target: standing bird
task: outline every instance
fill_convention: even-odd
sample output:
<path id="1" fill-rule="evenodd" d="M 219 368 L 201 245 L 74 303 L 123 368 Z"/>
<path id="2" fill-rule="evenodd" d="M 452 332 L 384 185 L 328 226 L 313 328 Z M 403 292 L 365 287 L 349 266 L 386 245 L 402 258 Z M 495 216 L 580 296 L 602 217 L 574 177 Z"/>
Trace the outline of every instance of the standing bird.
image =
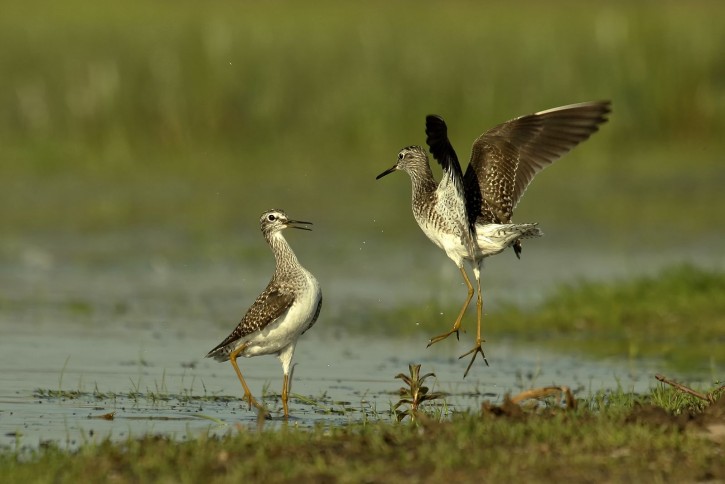
<path id="1" fill-rule="evenodd" d="M 610 101 L 573 104 L 519 117 L 498 125 L 479 136 L 473 143 L 470 161 L 464 176 L 455 152 L 447 136 L 447 126 L 441 116 L 429 115 L 426 119 L 427 143 L 433 156 L 443 168 L 443 177 L 439 185 L 434 179 L 426 152 L 419 146 L 409 146 L 400 151 L 395 165 L 376 177 L 379 179 L 397 170 L 406 171 L 412 180 L 412 207 L 414 218 L 428 238 L 441 248 L 460 270 L 468 290 L 467 298 L 457 317 L 451 330 L 431 339 L 428 346 L 443 340 L 454 333 L 458 336 L 462 318 L 473 296 L 473 288 L 462 262 L 467 259 L 471 264 L 477 285 L 477 334 L 475 347 L 459 358 L 474 354 L 463 377 L 468 373 L 479 352 L 488 366 L 482 347 L 481 328 L 482 300 L 480 286 L 480 269 L 484 258 L 498 253 L 512 245 L 518 258 L 521 252 L 521 239 L 542 236 L 542 232 L 533 224 L 516 224 L 511 221 L 513 211 L 534 176 L 594 133 L 610 111 Z"/>
<path id="2" fill-rule="evenodd" d="M 249 357 L 272 354 L 277 355 L 281 362 L 284 375 L 282 393 L 284 416 L 288 417 L 288 396 L 291 385 L 290 369 L 297 339 L 315 324 L 321 310 L 322 300 L 320 285 L 314 276 L 298 263 L 297 258 L 281 232 L 288 227 L 309 230 L 310 222 L 290 220 L 282 210 L 271 210 L 261 214 L 260 223 L 262 233 L 274 253 L 276 264 L 273 276 L 266 288 L 257 298 L 238 325 L 229 336 L 206 355 L 220 361 L 230 360 L 244 390 L 244 396 L 250 407 L 263 408 L 253 397 L 240 371 L 236 361 L 239 356 Z"/>

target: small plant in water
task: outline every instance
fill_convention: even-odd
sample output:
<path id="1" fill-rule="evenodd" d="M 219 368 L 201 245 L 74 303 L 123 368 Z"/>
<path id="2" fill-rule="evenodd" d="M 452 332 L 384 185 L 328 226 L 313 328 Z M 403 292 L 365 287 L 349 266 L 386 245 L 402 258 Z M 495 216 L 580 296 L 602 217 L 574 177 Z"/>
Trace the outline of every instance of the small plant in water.
<path id="1" fill-rule="evenodd" d="M 401 398 L 393 407 L 398 421 L 402 421 L 408 415 L 414 423 L 419 416 L 420 407 L 424 402 L 435 400 L 440 398 L 444 395 L 439 392 L 433 392 L 429 393 L 429 388 L 423 385 L 424 381 L 431 376 L 435 377 L 435 373 L 430 373 L 420 376 L 420 364 L 409 364 L 409 376 L 402 373 L 398 374 L 395 378 L 401 378 L 408 387 L 401 387 L 399 391 Z M 409 405 L 405 410 L 398 410 L 402 405 Z"/>

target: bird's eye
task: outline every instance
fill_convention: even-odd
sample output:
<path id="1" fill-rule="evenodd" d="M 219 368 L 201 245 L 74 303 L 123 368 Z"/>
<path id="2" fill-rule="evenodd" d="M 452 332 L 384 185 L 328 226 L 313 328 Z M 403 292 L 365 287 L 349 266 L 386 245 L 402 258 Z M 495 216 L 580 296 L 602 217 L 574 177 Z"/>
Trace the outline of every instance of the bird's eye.
<path id="1" fill-rule="evenodd" d="M 404 156 L 402 152 L 400 152 L 398 156 L 398 160 L 402 160 Z"/>
<path id="2" fill-rule="evenodd" d="M 275 215 L 271 214 L 269 215 L 268 216 L 268 220 L 271 221 L 275 221 L 276 219 Z"/>

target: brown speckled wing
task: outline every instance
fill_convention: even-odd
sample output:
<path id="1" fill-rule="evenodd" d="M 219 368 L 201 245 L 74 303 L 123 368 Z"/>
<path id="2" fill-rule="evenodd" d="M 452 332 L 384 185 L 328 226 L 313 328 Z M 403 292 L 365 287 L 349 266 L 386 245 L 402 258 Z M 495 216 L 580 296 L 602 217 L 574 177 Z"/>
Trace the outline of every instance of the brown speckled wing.
<path id="1" fill-rule="evenodd" d="M 292 305 L 294 301 L 294 296 L 291 292 L 281 291 L 278 286 L 270 284 L 258 297 L 249 309 L 239 324 L 226 339 L 219 344 L 208 353 L 207 357 L 213 356 L 219 350 L 224 348 L 235 341 L 255 332 L 260 331 L 283 315 Z"/>
<path id="2" fill-rule="evenodd" d="M 610 111 L 609 101 L 573 104 L 519 117 L 501 124 L 482 134 L 473 144 L 470 162 L 464 177 L 464 187 L 468 204 L 467 211 L 470 217 L 484 223 L 508 223 L 517 204 L 535 175 L 597 131 L 599 125 L 607 120 L 606 116 Z"/>

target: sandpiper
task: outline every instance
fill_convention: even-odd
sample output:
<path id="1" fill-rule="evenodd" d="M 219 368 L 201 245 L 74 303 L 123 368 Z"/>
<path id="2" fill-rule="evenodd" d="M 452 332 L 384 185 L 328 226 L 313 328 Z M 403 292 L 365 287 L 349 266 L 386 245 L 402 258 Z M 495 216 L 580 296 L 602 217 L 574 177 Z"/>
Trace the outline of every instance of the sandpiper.
<path id="1" fill-rule="evenodd" d="M 460 270 L 467 287 L 468 294 L 451 330 L 431 339 L 428 346 L 443 340 L 454 333 L 458 336 L 462 318 L 473 296 L 473 287 L 464 268 L 464 260 L 470 261 L 477 285 L 477 333 L 475 346 L 459 358 L 474 354 L 463 376 L 468 373 L 478 354 L 488 363 L 482 349 L 481 325 L 482 303 L 480 284 L 480 270 L 484 258 L 498 253 L 512 245 L 518 258 L 521 252 L 521 239 L 542 236 L 536 224 L 516 224 L 511 221 L 513 211 L 529 184 L 537 173 L 561 157 L 581 142 L 589 138 L 607 118 L 610 108 L 609 100 L 568 105 L 515 118 L 486 131 L 474 141 L 470 161 L 464 176 L 455 152 L 447 136 L 447 125 L 441 116 L 429 115 L 426 119 L 427 143 L 433 156 L 443 168 L 443 176 L 439 185 L 434 179 L 425 150 L 419 146 L 409 146 L 400 151 L 395 165 L 377 176 L 378 179 L 397 170 L 408 172 L 412 182 L 412 208 L 414 217 L 426 236 L 444 251 Z"/>
<path id="2" fill-rule="evenodd" d="M 289 416 L 288 397 L 291 386 L 291 363 L 298 338 L 315 324 L 321 310 L 322 300 L 320 285 L 314 276 L 301 265 L 282 234 L 282 230 L 288 227 L 309 230 L 310 222 L 292 220 L 281 210 L 271 210 L 261 214 L 260 223 L 262 233 L 274 254 L 276 266 L 271 280 L 263 292 L 259 295 L 232 333 L 205 356 L 221 361 L 230 360 L 241 383 L 250 408 L 254 405 L 259 411 L 264 409 L 253 397 L 235 360 L 240 356 L 248 357 L 273 354 L 280 359 L 283 370 L 282 404 L 285 418 Z"/>

